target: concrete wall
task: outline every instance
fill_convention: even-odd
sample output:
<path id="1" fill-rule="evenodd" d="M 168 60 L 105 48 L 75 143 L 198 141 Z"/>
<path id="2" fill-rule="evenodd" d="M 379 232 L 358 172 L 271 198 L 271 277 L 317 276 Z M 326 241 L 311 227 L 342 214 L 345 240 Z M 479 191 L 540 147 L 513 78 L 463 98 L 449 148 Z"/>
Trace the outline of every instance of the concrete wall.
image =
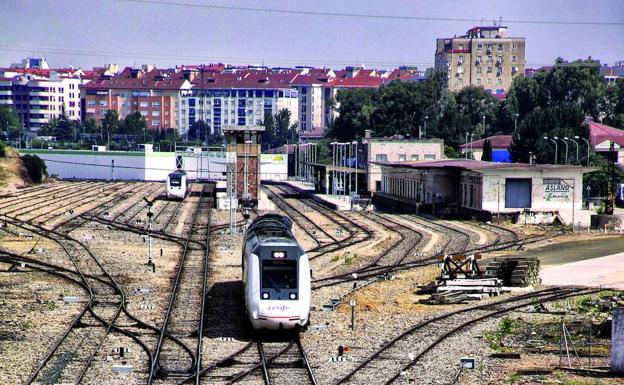
<path id="1" fill-rule="evenodd" d="M 369 163 L 376 161 L 377 155 L 386 154 L 388 162 L 396 162 L 400 161 L 400 155 L 404 154 L 406 157 L 406 161 L 413 161 L 412 156 L 417 156 L 419 161 L 425 160 L 426 155 L 437 160 L 442 159 L 443 155 L 443 142 L 440 140 L 387 140 L 382 141 L 374 140 L 368 140 L 368 160 L 369 162 L 367 187 L 369 192 L 374 193 L 376 182 L 381 181 L 381 168 L 377 165 Z"/>
<path id="2" fill-rule="evenodd" d="M 512 169 L 508 170 L 491 170 L 483 172 L 483 184 L 482 209 L 495 213 L 500 211 L 502 213 L 523 211 L 519 208 L 505 208 L 505 184 L 506 178 L 530 178 L 532 183 L 531 204 L 530 210 L 535 211 L 558 211 L 563 220 L 568 224 L 572 224 L 572 207 L 574 198 L 575 222 L 582 220 L 584 224 L 585 218 L 578 213 L 582 207 L 582 196 L 583 190 L 582 175 L 581 171 L 550 170 L 546 171 L 541 170 L 523 170 Z M 574 188 L 562 185 L 567 191 L 552 192 L 553 185 L 544 184 L 544 178 L 565 179 L 568 184 Z"/>
<path id="3" fill-rule="evenodd" d="M 83 151 L 48 150 L 30 150 L 19 150 L 23 154 L 29 153 L 37 155 L 45 161 L 50 176 L 54 174 L 63 179 L 103 179 L 164 181 L 169 173 L 176 170 L 176 152 L 123 152 L 109 151 L 105 152 Z M 206 153 L 201 156 L 194 154 L 183 154 L 183 163 L 190 179 L 194 180 L 198 178 L 215 180 L 224 178 L 227 159 L 232 156 L 222 152 Z M 114 169 L 111 165 L 114 160 Z"/>

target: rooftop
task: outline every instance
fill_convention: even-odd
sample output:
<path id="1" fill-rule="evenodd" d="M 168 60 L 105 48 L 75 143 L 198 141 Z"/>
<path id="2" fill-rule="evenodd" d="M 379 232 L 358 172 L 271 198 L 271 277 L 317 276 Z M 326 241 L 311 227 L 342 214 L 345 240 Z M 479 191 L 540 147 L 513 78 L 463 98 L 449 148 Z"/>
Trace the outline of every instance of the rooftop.
<path id="1" fill-rule="evenodd" d="M 421 161 L 385 162 L 372 162 L 383 166 L 399 168 L 422 169 L 443 169 L 466 170 L 476 171 L 491 170 L 527 170 L 532 171 L 577 170 L 583 173 L 592 172 L 597 170 L 596 168 L 579 166 L 567 165 L 536 164 L 516 163 L 504 163 L 492 162 L 464 159 L 441 159 L 443 160 Z"/>

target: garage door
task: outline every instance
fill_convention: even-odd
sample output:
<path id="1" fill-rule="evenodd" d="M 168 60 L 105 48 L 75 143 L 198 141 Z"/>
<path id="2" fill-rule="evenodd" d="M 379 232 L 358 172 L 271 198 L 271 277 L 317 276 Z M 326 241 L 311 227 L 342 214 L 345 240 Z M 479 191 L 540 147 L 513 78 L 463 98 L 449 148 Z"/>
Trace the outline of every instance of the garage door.
<path id="1" fill-rule="evenodd" d="M 506 178 L 505 185 L 505 208 L 531 208 L 531 192 L 532 188 L 531 179 L 510 178 Z"/>

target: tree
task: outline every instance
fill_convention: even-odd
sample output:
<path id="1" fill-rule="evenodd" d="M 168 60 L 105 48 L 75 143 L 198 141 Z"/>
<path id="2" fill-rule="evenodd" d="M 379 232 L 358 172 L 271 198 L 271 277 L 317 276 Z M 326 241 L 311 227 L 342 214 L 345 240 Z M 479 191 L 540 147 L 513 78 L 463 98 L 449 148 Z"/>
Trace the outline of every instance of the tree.
<path id="1" fill-rule="evenodd" d="M 373 128 L 371 124 L 372 116 L 376 108 L 377 89 L 360 89 L 340 90 L 337 93 L 335 103 L 338 105 L 337 110 L 339 114 L 337 118 L 332 122 L 327 136 L 335 138 L 341 141 L 347 141 L 352 140 L 357 136 L 363 137 L 365 129 Z"/>
<path id="2" fill-rule="evenodd" d="M 483 144 L 483 150 L 481 160 L 484 161 L 492 161 L 492 147 L 491 143 L 489 139 L 486 139 Z"/>
<path id="3" fill-rule="evenodd" d="M 47 168 L 45 162 L 40 158 L 36 155 L 27 154 L 21 156 L 24 165 L 31 180 L 36 183 L 39 183 L 43 181 L 43 177 L 47 175 Z"/>
<path id="4" fill-rule="evenodd" d="M 63 114 L 57 118 L 52 118 L 45 124 L 41 128 L 38 133 L 41 136 L 53 136 L 59 141 L 69 141 L 76 142 L 78 141 L 78 137 L 82 129 L 82 127 L 79 121 L 69 119 L 69 117 Z"/>
<path id="5" fill-rule="evenodd" d="M 296 143 L 298 140 L 297 123 L 292 124 L 290 123 L 291 113 L 289 109 L 282 109 L 275 114 L 274 116 L 267 112 L 263 121 L 258 123 L 266 128 L 262 135 L 261 140 L 261 145 L 263 150 L 279 147 L 287 143 Z"/>
<path id="6" fill-rule="evenodd" d="M 189 130 L 188 135 L 189 140 L 205 141 L 207 137 L 210 133 L 210 127 L 204 120 L 199 120 L 194 122 L 191 126 Z"/>
<path id="7" fill-rule="evenodd" d="M 146 140 L 145 136 L 147 129 L 147 121 L 138 111 L 131 114 L 129 114 L 124 118 L 123 123 L 120 122 L 117 126 L 115 133 L 127 135 L 133 135 L 137 138 L 142 137 Z M 111 122 L 115 122 L 112 119 Z"/>
<path id="8" fill-rule="evenodd" d="M 118 112 L 114 110 L 107 110 L 105 114 L 104 118 L 101 122 L 101 142 L 107 143 L 111 135 L 119 132 L 120 123 L 119 116 Z"/>
<path id="9" fill-rule="evenodd" d="M 0 131 L 6 132 L 7 137 L 9 140 L 19 138 L 24 132 L 23 125 L 19 115 L 16 112 L 11 106 L 0 106 Z"/>

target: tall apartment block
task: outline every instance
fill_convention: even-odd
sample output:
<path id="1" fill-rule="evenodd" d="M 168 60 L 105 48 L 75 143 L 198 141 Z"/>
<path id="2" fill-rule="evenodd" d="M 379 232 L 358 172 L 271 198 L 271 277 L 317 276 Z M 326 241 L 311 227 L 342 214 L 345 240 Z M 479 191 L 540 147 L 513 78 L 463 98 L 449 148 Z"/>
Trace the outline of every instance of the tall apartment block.
<path id="1" fill-rule="evenodd" d="M 507 37 L 507 27 L 501 26 L 478 26 L 467 31 L 466 35 L 450 38 L 438 38 L 436 42 L 435 65 L 436 71 L 446 74 L 447 88 L 452 91 L 457 91 L 466 86 L 481 86 L 487 91 L 499 97 L 504 97 L 510 87 L 514 77 L 525 72 L 525 37 Z"/>

